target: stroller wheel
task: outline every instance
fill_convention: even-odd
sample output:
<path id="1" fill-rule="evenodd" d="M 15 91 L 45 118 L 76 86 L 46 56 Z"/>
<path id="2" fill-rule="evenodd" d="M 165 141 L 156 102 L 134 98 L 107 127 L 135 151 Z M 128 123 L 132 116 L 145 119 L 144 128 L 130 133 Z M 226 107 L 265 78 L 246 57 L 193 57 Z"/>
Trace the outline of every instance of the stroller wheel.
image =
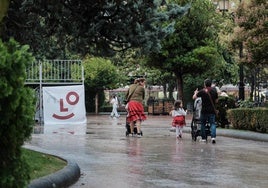
<path id="1" fill-rule="evenodd" d="M 195 141 L 196 139 L 196 135 L 194 131 L 191 131 L 192 140 Z"/>
<path id="2" fill-rule="evenodd" d="M 192 136 L 192 140 L 195 141 L 197 140 L 197 133 L 194 131 L 192 131 L 191 134 Z"/>
<path id="3" fill-rule="evenodd" d="M 194 140 L 194 134 L 195 133 L 191 132 L 192 140 Z"/>

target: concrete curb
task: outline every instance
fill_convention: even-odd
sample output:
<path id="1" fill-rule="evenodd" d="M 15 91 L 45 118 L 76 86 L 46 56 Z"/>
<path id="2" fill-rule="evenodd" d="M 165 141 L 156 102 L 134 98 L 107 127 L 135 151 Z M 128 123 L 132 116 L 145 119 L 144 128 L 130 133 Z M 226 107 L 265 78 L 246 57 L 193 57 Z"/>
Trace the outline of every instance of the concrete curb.
<path id="1" fill-rule="evenodd" d="M 232 130 L 228 129 L 224 130 L 222 129 L 218 129 L 217 131 L 217 135 L 226 137 L 230 137 L 239 139 L 243 139 L 257 141 L 268 142 L 268 134 L 252 132 L 248 131 L 236 130 Z"/>
<path id="2" fill-rule="evenodd" d="M 80 175 L 80 169 L 76 163 L 72 161 L 68 160 L 67 159 L 68 165 L 61 170 L 49 175 L 33 180 L 28 186 L 28 188 L 53 188 L 57 187 L 58 188 L 63 187 L 67 187 L 73 184 L 79 179 Z"/>
<path id="3" fill-rule="evenodd" d="M 80 177 L 80 169 L 76 162 L 73 161 L 68 159 L 65 159 L 61 157 L 54 155 L 51 156 L 54 156 L 66 161 L 67 162 L 67 166 L 60 170 L 54 173 L 31 181 L 29 185 L 28 184 L 28 188 L 62 188 L 67 187 L 77 182 Z M 40 152 L 45 153 L 47 154 L 46 152 L 26 147 L 28 149 Z M 49 155 L 51 155 L 52 154 L 48 154 Z"/>
<path id="4" fill-rule="evenodd" d="M 230 129 L 221 129 L 217 128 L 217 130 L 216 135 L 219 136 L 229 137 L 231 138 L 242 139 L 255 141 L 268 142 L 268 134 L 260 133 L 249 131 L 238 130 Z M 185 128 L 185 132 L 191 134 L 191 128 L 189 127 L 188 126 L 186 130 Z M 170 130 L 173 132 L 176 130 Z"/>

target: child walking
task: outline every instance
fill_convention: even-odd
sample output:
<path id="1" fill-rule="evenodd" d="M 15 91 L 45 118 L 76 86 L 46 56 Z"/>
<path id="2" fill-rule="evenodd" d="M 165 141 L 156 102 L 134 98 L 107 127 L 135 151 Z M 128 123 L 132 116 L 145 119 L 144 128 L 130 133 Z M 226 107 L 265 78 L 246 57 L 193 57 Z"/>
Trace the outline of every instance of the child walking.
<path id="1" fill-rule="evenodd" d="M 170 113 L 171 116 L 173 117 L 172 126 L 176 128 L 176 135 L 177 141 L 180 138 L 182 138 L 183 128 L 186 124 L 185 117 L 187 113 L 187 109 L 186 112 L 183 108 L 183 105 L 181 100 L 177 100 L 174 102 L 174 106 L 173 109 Z"/>
<path id="2" fill-rule="evenodd" d="M 116 95 L 113 95 L 113 97 L 111 101 L 109 102 L 111 103 L 113 108 L 111 113 L 110 116 L 113 117 L 119 118 L 120 116 L 117 111 L 118 105 L 118 100 Z"/>

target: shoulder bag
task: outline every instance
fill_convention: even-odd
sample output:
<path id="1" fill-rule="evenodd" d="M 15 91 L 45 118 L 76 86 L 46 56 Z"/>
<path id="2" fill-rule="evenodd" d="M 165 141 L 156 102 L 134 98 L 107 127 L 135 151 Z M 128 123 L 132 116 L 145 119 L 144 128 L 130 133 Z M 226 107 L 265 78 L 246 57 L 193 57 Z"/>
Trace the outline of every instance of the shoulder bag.
<path id="1" fill-rule="evenodd" d="M 213 104 L 212 98 L 208 90 L 207 94 L 209 95 L 210 101 L 213 107 L 216 117 L 218 117 L 218 115 L 219 111 L 217 110 L 216 109 L 214 103 Z"/>

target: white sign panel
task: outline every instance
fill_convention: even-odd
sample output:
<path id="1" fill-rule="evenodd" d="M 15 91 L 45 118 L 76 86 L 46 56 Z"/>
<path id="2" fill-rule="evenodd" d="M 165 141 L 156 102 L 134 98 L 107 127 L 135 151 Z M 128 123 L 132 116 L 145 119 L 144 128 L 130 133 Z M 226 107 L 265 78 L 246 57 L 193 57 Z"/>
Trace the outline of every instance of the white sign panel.
<path id="1" fill-rule="evenodd" d="M 47 87 L 43 87 L 43 97 L 44 119 L 44 124 L 79 124 L 86 123 L 86 119 L 84 90 L 84 86 L 83 85 L 79 85 L 77 86 L 65 86 Z"/>

